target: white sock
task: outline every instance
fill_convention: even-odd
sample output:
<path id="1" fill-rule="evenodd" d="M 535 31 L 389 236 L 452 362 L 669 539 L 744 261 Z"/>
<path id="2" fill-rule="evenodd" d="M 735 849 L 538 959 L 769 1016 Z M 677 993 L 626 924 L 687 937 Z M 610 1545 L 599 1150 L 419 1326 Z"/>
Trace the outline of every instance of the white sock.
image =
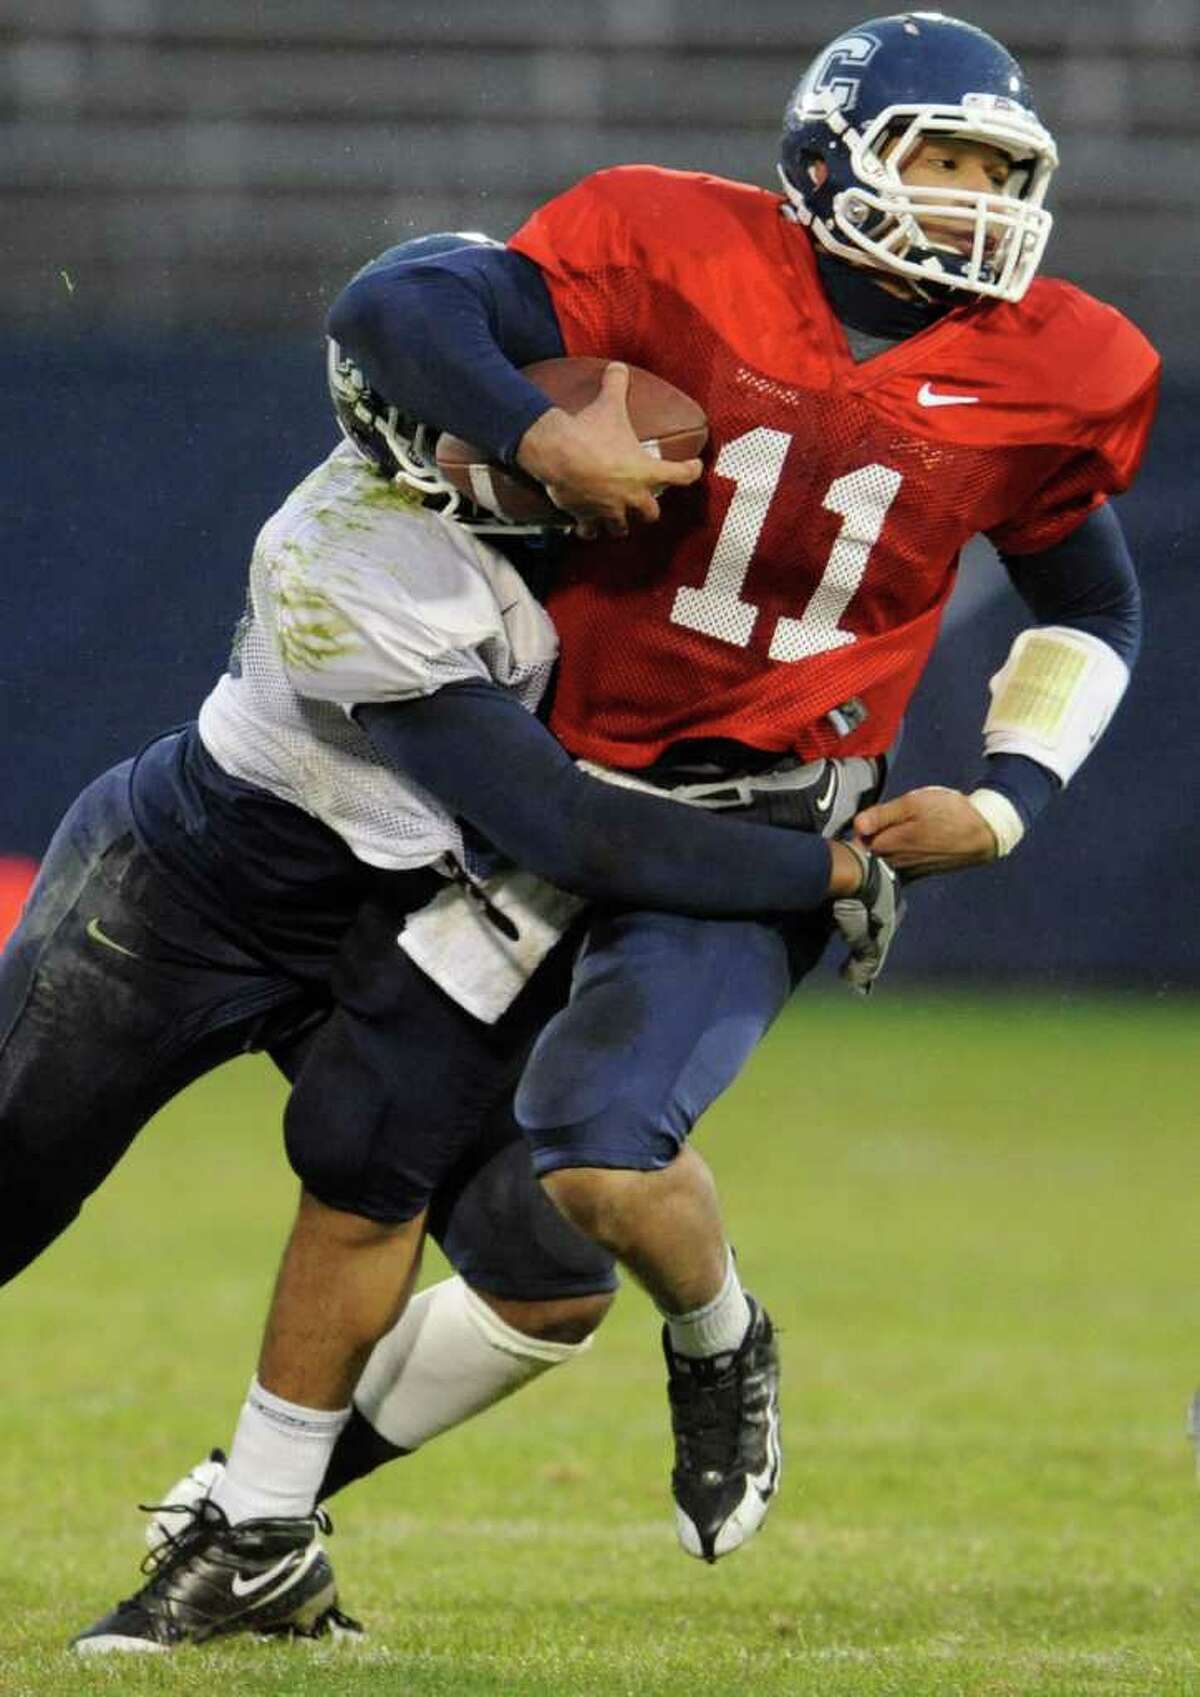
<path id="1" fill-rule="evenodd" d="M 727 1252 L 727 1268 L 724 1282 L 714 1298 L 699 1309 L 680 1315 L 664 1315 L 672 1348 L 678 1354 L 695 1358 L 730 1353 L 736 1350 L 743 1340 L 751 1320 L 751 1312 L 738 1277 L 732 1253 Z"/>
<path id="2" fill-rule="evenodd" d="M 590 1339 L 574 1344 L 533 1339 L 506 1324 L 457 1275 L 417 1293 L 398 1324 L 377 1344 L 355 1389 L 354 1404 L 375 1429 L 389 1441 L 408 1452 L 499 1401 L 554 1366 L 570 1360 L 590 1345 Z"/>
<path id="3" fill-rule="evenodd" d="M 310 1409 L 291 1403 L 264 1389 L 254 1377 L 240 1415 L 227 1464 L 212 1491 L 211 1501 L 224 1512 L 231 1524 L 259 1518 L 300 1518 L 313 1513 L 317 1491 L 325 1474 L 336 1439 L 349 1418 L 350 1408 L 334 1411 Z"/>

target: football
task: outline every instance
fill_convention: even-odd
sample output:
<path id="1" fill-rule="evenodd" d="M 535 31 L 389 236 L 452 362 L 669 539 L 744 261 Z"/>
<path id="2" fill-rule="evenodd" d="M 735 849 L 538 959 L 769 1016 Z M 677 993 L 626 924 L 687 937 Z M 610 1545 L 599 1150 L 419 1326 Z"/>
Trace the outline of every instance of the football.
<path id="1" fill-rule="evenodd" d="M 486 451 L 451 434 L 441 434 L 436 445 L 437 465 L 449 482 L 473 503 L 515 523 L 536 524 L 551 520 L 570 522 L 537 481 L 488 458 Z M 664 459 L 685 460 L 700 454 L 706 444 L 709 426 L 703 409 L 676 386 L 644 369 L 630 365 L 627 404 L 632 426 L 646 449 Z M 596 397 L 609 360 L 599 357 L 570 357 L 542 361 L 524 368 L 523 375 L 567 413 L 578 413 Z"/>

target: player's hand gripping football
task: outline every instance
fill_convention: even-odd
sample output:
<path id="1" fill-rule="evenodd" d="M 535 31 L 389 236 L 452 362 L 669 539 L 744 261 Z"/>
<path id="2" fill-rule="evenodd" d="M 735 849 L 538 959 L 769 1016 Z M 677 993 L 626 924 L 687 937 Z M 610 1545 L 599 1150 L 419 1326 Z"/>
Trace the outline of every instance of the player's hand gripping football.
<path id="1" fill-rule="evenodd" d="M 632 519 L 653 523 L 661 514 L 656 496 L 665 486 L 693 484 L 702 473 L 701 460 L 665 461 L 645 452 L 630 422 L 626 406 L 629 377 L 628 366 L 615 361 L 606 368 L 598 397 L 573 416 L 554 406 L 539 417 L 523 436 L 516 456 L 520 468 L 543 483 L 554 503 L 580 521 L 575 534 L 585 538 L 601 535 L 626 536 Z"/>
<path id="2" fill-rule="evenodd" d="M 905 882 L 933 874 L 951 872 L 994 860 L 998 846 L 990 826 L 963 792 L 939 786 L 925 786 L 860 811 L 853 823 L 858 841 L 873 853 L 884 855 Z"/>
<path id="3" fill-rule="evenodd" d="M 893 940 L 906 912 L 898 877 L 885 860 L 855 844 L 845 844 L 860 862 L 862 875 L 860 887 L 855 894 L 839 898 L 832 903 L 834 920 L 850 950 L 839 974 L 854 992 L 864 996 L 868 994 L 882 971 Z"/>

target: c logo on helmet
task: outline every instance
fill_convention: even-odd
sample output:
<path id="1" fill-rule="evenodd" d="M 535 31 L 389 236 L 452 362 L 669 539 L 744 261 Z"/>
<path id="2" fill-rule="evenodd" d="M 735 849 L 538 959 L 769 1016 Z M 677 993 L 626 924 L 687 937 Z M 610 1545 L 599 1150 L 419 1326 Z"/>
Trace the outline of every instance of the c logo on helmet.
<path id="1" fill-rule="evenodd" d="M 844 112 L 852 110 L 857 103 L 861 79 L 849 73 L 864 69 L 882 45 L 877 37 L 863 33 L 844 36 L 832 44 L 813 68 L 803 87 L 798 105 L 801 111 L 812 106 L 822 111 L 838 109 Z"/>

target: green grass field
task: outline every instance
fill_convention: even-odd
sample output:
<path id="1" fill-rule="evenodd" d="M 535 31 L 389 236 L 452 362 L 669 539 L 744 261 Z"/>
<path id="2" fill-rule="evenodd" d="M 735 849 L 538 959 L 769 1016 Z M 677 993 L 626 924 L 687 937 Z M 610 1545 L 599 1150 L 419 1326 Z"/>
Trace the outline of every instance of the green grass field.
<path id="1" fill-rule="evenodd" d="M 675 1550 L 666 1487 L 668 1453 L 656 1325 L 644 1297 L 627 1288 L 590 1356 L 335 1501 L 332 1547 L 344 1601 L 372 1630 L 365 1648 L 228 1646 L 83 1667 L 63 1654 L 64 1639 L 135 1586 L 144 1501 L 233 1427 L 293 1195 L 276 1134 L 282 1090 L 266 1066 L 245 1061 L 204 1083 L 161 1118 L 66 1240 L 0 1300 L 3 1694 L 264 1693 L 453 1697 L 777 1693 L 944 1695 L 1200 1693 L 1200 1507 L 1184 1430 L 1185 1404 L 1200 1370 L 1195 1244 L 1200 1168 L 1196 1103 L 1199 1009 L 1188 1002 L 916 999 L 884 993 L 868 1007 L 821 997 L 799 1003 L 706 1126 L 701 1145 L 717 1169 L 747 1282 L 767 1299 L 784 1337 L 786 1459 L 782 1494 L 761 1537 L 711 1570 Z"/>

